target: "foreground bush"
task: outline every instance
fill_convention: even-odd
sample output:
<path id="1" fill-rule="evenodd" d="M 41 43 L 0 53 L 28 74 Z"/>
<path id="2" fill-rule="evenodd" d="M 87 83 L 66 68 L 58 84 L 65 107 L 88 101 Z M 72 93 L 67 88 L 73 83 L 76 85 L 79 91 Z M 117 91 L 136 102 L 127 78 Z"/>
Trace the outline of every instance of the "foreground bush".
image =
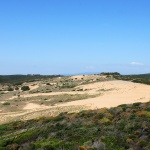
<path id="1" fill-rule="evenodd" d="M 62 113 L 56 117 L 39 118 L 31 120 L 14 122 L 4 125 L 0 125 L 0 149 L 7 150 L 11 149 L 18 150 L 150 150 L 150 108 L 150 102 L 146 103 L 136 103 L 132 105 L 121 105 L 118 107 L 107 109 L 91 110 L 83 111 L 79 113 Z"/>

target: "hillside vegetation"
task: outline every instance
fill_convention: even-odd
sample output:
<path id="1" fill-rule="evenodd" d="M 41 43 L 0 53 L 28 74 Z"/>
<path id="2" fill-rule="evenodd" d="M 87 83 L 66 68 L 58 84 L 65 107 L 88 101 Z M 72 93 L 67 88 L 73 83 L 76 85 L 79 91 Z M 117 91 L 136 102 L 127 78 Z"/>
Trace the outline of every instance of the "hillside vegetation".
<path id="1" fill-rule="evenodd" d="M 146 103 L 137 103 L 126 105 L 124 104 L 117 107 L 108 109 L 104 108 L 96 110 L 92 110 L 82 111 L 79 113 L 61 113 L 58 117 L 41 118 L 37 118 L 33 120 L 14 122 L 7 124 L 0 125 L 0 149 L 3 150 L 66 150 L 127 150 L 150 150 L 150 102 Z"/>
<path id="2" fill-rule="evenodd" d="M 145 84 L 150 85 L 150 74 L 141 74 L 137 75 L 114 75 L 115 78 L 121 80 L 131 81 L 137 83 L 141 83 Z"/>
<path id="3" fill-rule="evenodd" d="M 8 84 L 20 85 L 25 82 L 30 82 L 37 81 L 43 79 L 47 79 L 51 78 L 60 77 L 60 75 L 0 75 L 0 83 L 3 84 L 10 83 Z"/>

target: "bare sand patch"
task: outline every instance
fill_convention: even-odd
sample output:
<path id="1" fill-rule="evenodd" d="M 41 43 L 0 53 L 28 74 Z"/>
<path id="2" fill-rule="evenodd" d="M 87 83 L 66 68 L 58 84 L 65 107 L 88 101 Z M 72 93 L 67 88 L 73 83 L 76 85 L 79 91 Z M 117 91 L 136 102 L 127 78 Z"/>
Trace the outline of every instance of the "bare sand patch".
<path id="1" fill-rule="evenodd" d="M 32 86 L 34 85 L 29 85 L 30 90 L 33 90 L 38 88 L 39 86 L 40 85 L 36 85 Z"/>
<path id="2" fill-rule="evenodd" d="M 102 91 L 102 95 L 99 96 L 95 98 L 90 98 L 86 100 L 82 100 L 74 101 L 63 104 L 61 104 L 61 106 L 80 105 L 90 106 L 92 109 L 99 108 L 108 107 L 113 107 L 117 106 L 121 104 L 128 104 L 138 102 L 146 102 L 150 101 L 150 86 L 148 85 L 141 84 L 124 81 L 116 80 L 116 81 L 98 82 L 99 83 L 90 84 L 82 86 L 83 88 L 90 89 L 96 89 L 100 91 Z M 111 89 L 113 90 L 110 90 Z M 108 92 L 105 92 L 106 91 Z"/>
<path id="3" fill-rule="evenodd" d="M 48 107 L 45 106 L 32 103 L 30 103 L 26 104 L 26 106 L 22 109 L 26 110 L 31 109 L 36 109 L 43 108 L 41 109 L 46 108 Z"/>

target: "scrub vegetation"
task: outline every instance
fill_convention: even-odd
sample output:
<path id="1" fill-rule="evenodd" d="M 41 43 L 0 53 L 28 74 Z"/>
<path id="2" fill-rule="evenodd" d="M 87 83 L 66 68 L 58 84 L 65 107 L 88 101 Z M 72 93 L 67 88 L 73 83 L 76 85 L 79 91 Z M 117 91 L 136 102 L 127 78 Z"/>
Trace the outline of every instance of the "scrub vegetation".
<path id="1" fill-rule="evenodd" d="M 0 125 L 0 149 L 3 150 L 11 149 L 16 150 L 26 150 L 24 149 L 33 150 L 82 150 L 124 150 L 129 149 L 135 150 L 139 149 L 144 150 L 150 150 L 150 141 L 149 143 L 150 135 L 150 102 L 146 103 L 136 103 L 128 105 L 124 104 L 117 107 L 108 109 L 104 108 L 96 110 L 92 110 L 82 111 L 78 113 L 62 113 L 56 117 L 46 117 L 25 121 L 13 122 L 8 124 L 4 124 Z"/>

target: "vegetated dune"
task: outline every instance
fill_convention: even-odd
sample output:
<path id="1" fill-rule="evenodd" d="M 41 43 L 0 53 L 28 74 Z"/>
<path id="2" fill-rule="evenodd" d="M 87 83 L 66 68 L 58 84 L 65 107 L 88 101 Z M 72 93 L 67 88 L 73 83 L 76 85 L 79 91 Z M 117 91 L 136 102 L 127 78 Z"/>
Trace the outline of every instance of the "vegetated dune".
<path id="1" fill-rule="evenodd" d="M 30 94 L 26 94 L 20 95 L 20 97 L 26 98 L 33 97 L 42 96 L 55 95 L 69 94 L 80 94 L 89 93 L 90 95 L 90 92 L 83 92 L 73 91 L 75 92 L 70 91 L 68 92 L 60 92 L 46 93 L 38 93 Z M 11 100 L 18 97 L 19 96 L 11 96 L 13 97 L 9 98 L 9 100 Z"/>
<path id="2" fill-rule="evenodd" d="M 36 97 L 37 101 L 38 100 L 38 96 L 54 95 L 60 96 L 61 99 L 62 94 L 69 94 L 73 95 L 78 94 L 83 94 L 96 95 L 96 97 L 92 98 L 80 99 L 82 100 L 74 99 L 69 102 L 58 103 L 54 105 L 41 105 L 37 103 L 35 103 L 29 100 L 24 103 L 24 107 L 22 107 L 22 111 L 17 111 L 13 114 L 10 112 L 4 113 L 1 111 L 0 123 L 3 123 L 12 120 L 20 120 L 20 118 L 29 119 L 40 116 L 41 114 L 46 117 L 47 113 L 44 112 L 45 110 L 51 112 L 54 108 L 56 113 L 52 113 L 54 116 L 58 114 L 56 112 L 60 107 L 61 111 L 62 112 L 66 111 L 66 109 L 64 108 L 71 108 L 75 107 L 76 109 L 80 108 L 79 111 L 87 109 L 96 109 L 106 107 L 108 108 L 117 106 L 121 104 L 129 104 L 137 102 L 146 102 L 150 101 L 150 86 L 142 84 L 129 82 L 130 81 L 114 80 L 114 81 L 110 81 L 98 82 L 82 85 L 76 86 L 75 89 L 83 89 L 80 91 L 56 92 L 46 93 L 36 93 L 32 94 L 28 93 L 23 93 L 23 94 L 19 96 L 25 98 L 29 98 Z M 17 96 L 13 96 L 8 100 L 7 101 L 11 102 L 15 98 L 17 98 Z M 30 115 L 24 118 L 23 116 L 28 113 L 32 113 L 34 115 Z M 67 111 L 71 111 L 71 109 L 67 109 L 68 110 Z"/>
<path id="3" fill-rule="evenodd" d="M 149 150 L 150 148 L 150 111 L 150 102 L 146 103 L 136 103 L 128 105 L 122 105 L 109 109 L 105 108 L 94 110 L 90 110 L 82 111 L 78 113 L 62 113 L 56 117 L 46 117 L 38 118 L 26 121 L 12 122 L 12 123 L 0 125 L 0 134 L 1 132 L 0 141 L 0 148 L 7 150 L 23 150 L 30 149 L 35 150 L 39 149 L 44 150 L 98 150 Z"/>

